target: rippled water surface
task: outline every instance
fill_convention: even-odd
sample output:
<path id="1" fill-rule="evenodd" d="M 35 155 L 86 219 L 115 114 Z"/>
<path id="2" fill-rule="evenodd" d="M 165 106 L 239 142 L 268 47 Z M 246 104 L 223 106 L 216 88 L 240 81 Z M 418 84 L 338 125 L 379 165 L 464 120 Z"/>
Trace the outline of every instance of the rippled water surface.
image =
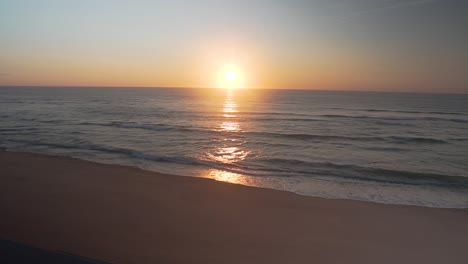
<path id="1" fill-rule="evenodd" d="M 69 156 L 101 162 L 130 165 L 165 173 L 205 177 L 236 183 L 291 191 L 307 195 L 332 198 L 365 200 L 377 202 L 445 207 L 468 207 L 468 95 L 308 91 L 286 90 L 247 90 L 124 88 L 91 88 L 1 87 L 0 92 L 0 148 Z"/>

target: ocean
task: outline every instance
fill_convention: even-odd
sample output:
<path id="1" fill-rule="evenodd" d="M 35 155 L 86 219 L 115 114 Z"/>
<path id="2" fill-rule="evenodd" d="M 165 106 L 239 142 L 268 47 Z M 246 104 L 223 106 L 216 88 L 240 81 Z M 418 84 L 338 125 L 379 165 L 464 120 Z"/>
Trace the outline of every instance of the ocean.
<path id="1" fill-rule="evenodd" d="M 328 198 L 360 200 L 382 203 L 451 208 L 468 208 L 468 95 L 295 90 L 135 88 L 53 87 L 0 87 L 0 149 L 31 152 L 73 157 L 103 163 L 128 165 L 159 172 L 186 176 L 205 177 L 227 182 L 289 191 L 305 195 Z"/>

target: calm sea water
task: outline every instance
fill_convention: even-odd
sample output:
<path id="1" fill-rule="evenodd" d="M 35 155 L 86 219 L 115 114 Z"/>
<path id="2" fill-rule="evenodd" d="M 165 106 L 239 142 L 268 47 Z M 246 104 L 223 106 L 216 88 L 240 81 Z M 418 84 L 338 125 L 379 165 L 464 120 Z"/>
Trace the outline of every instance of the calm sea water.
<path id="1" fill-rule="evenodd" d="M 279 90 L 158 89 L 132 88 L 25 88 L 1 87 L 0 92 L 0 147 L 9 150 L 17 150 L 75 157 L 100 162 L 135 166 L 160 172 L 190 176 L 207 177 L 230 182 L 290 191 L 306 195 L 331 198 L 364 200 L 385 203 L 464 208 L 468 207 L 468 95 L 309 91 Z"/>

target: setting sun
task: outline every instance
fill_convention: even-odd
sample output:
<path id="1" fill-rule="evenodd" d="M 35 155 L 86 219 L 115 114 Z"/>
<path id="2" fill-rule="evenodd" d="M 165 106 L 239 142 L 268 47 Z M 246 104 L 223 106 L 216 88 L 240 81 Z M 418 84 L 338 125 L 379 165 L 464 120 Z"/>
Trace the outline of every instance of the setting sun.
<path id="1" fill-rule="evenodd" d="M 244 81 L 244 77 L 243 73 L 240 68 L 236 65 L 230 64 L 223 66 L 218 70 L 218 87 L 231 89 L 232 88 L 241 88 L 245 85 Z"/>
<path id="2" fill-rule="evenodd" d="M 235 82 L 237 78 L 237 75 L 235 71 L 231 70 L 230 70 L 225 73 L 225 80 L 228 82 Z"/>

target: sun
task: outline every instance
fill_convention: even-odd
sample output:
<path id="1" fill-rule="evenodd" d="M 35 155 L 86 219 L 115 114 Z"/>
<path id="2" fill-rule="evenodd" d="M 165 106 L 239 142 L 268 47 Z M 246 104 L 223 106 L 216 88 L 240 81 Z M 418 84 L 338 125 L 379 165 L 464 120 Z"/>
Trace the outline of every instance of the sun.
<path id="1" fill-rule="evenodd" d="M 233 70 L 229 70 L 227 71 L 226 71 L 224 76 L 226 81 L 229 82 L 235 82 L 237 79 L 237 73 Z"/>
<path id="2" fill-rule="evenodd" d="M 229 89 L 236 88 L 242 88 L 244 85 L 244 77 L 243 73 L 241 69 L 238 65 L 229 64 L 221 67 L 218 71 L 218 87 L 223 88 Z"/>

